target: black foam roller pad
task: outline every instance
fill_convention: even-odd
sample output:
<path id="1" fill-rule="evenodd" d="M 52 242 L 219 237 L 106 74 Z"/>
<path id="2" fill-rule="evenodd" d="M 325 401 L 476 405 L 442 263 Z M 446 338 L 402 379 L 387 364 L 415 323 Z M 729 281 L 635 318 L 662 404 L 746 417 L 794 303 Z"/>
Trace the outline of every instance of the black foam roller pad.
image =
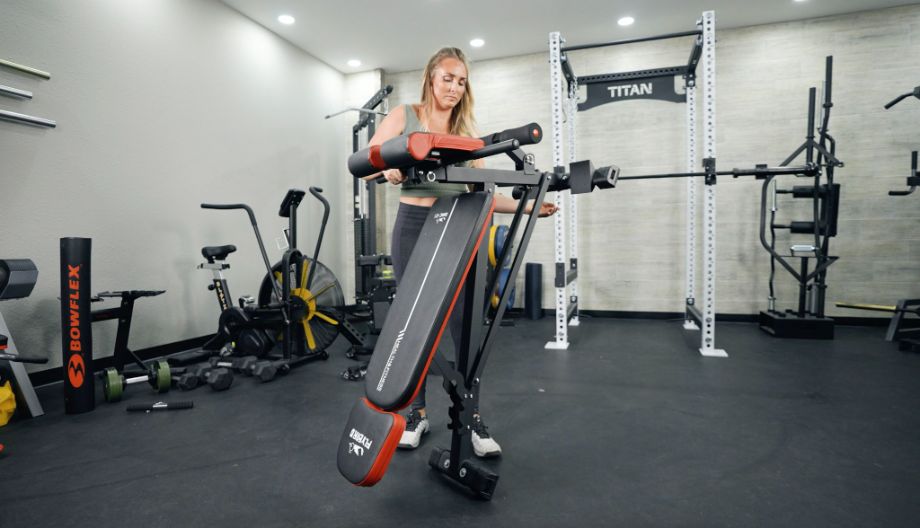
<path id="1" fill-rule="evenodd" d="M 91 277 L 91 238 L 61 238 L 60 243 L 60 288 L 62 335 L 62 349 L 65 402 L 65 411 L 70 415 L 94 410 L 94 386 L 92 354 Z"/>
<path id="2" fill-rule="evenodd" d="M 542 264 L 538 263 L 527 263 L 525 267 L 525 304 L 524 308 L 526 317 L 532 320 L 540 319 L 543 315 L 542 306 Z"/>
<path id="3" fill-rule="evenodd" d="M 377 407 L 390 411 L 398 410 L 410 404 L 426 374 L 441 337 L 440 330 L 449 317 L 453 299 L 459 290 L 467 269 L 486 232 L 493 199 L 488 193 L 472 192 L 455 197 L 441 197 L 431 208 L 406 268 L 399 290 L 389 310 L 369 364 L 365 380 L 367 398 Z"/>

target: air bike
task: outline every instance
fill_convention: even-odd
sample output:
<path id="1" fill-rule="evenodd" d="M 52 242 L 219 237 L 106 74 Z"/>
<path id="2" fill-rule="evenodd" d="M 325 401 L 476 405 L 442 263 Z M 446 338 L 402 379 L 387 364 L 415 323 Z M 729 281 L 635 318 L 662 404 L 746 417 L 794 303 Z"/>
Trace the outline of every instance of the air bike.
<path id="1" fill-rule="evenodd" d="M 247 204 L 200 204 L 203 209 L 228 210 L 245 210 L 252 226 L 266 271 L 257 299 L 242 297 L 239 306 L 230 305 L 226 282 L 221 272 L 229 266 L 223 260 L 237 248 L 233 246 L 204 247 L 202 253 L 209 261 L 203 267 L 214 272 L 213 287 L 216 291 L 222 310 L 217 334 L 202 347 L 210 355 L 216 354 L 273 359 L 272 366 L 280 373 L 285 373 L 292 367 L 317 359 L 328 359 L 325 349 L 339 335 L 341 319 L 338 311 L 344 303 L 344 297 L 337 279 L 318 259 L 330 207 L 320 188 L 310 187 L 309 192 L 324 205 L 323 219 L 312 258 L 303 255 L 297 247 L 297 210 L 306 193 L 302 190 L 292 189 L 287 192 L 279 208 L 279 215 L 289 221 L 286 233 L 289 248 L 284 253 L 280 262 L 271 265 L 253 211 Z M 271 353 L 280 343 L 281 355 Z"/>
<path id="2" fill-rule="evenodd" d="M 411 133 L 354 153 L 348 160 L 349 171 L 359 179 L 392 168 L 400 169 L 413 181 L 472 184 L 473 192 L 439 199 L 431 208 L 377 342 L 365 376 L 365 396 L 354 405 L 339 444 L 337 462 L 340 473 L 357 486 L 372 486 L 383 477 L 405 427 L 404 419 L 395 412 L 411 404 L 431 366 L 443 376 L 443 386 L 450 398 L 449 425 L 452 435 L 450 449 L 435 448 L 428 465 L 483 499 L 491 499 L 499 475 L 473 462 L 471 431 L 482 374 L 512 288 L 498 292 L 499 273 L 488 273 L 487 233 L 493 217 L 495 187 L 513 187 L 520 204 L 512 219 L 507 240 L 513 241 L 520 235 L 519 243 L 504 244 L 498 262 L 511 262 L 505 284 L 514 284 L 538 216 L 539 206 L 525 216 L 526 202 L 541 203 L 546 192 L 569 189 L 575 194 L 615 186 L 619 170 L 615 167 L 593 168 L 590 161 L 580 161 L 550 173 L 536 170 L 533 156 L 520 150 L 520 145 L 535 144 L 542 140 L 542 130 L 536 123 L 479 138 L 472 138 L 430 133 Z M 464 295 L 461 344 L 453 363 L 435 353 L 460 294 Z M 455 163 L 505 154 L 514 162 L 514 170 L 459 168 Z M 485 301 L 499 294 L 498 303 Z"/>

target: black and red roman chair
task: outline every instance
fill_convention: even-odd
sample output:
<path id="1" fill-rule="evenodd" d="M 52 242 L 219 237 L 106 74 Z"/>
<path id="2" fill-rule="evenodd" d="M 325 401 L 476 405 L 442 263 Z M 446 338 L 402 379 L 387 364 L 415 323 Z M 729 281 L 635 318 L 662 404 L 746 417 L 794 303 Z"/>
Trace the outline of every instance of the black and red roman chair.
<path id="1" fill-rule="evenodd" d="M 441 198 L 432 206 L 380 334 L 365 377 L 365 396 L 354 405 L 341 437 L 337 457 L 339 471 L 357 486 L 373 486 L 383 477 L 406 425 L 403 418 L 395 413 L 412 403 L 432 365 L 443 375 L 443 385 L 451 401 L 449 413 L 452 436 L 450 449 L 435 448 L 428 464 L 485 500 L 491 498 L 499 476 L 472 461 L 471 425 L 478 400 L 481 375 L 505 310 L 511 288 L 504 289 L 496 306 L 486 302 L 498 289 L 498 274 L 487 271 L 488 252 L 484 243 L 494 210 L 495 187 L 514 187 L 514 195 L 521 200 L 510 225 L 509 240 L 521 235 L 518 244 L 505 244 L 498 262 L 505 262 L 511 247 L 515 248 L 507 284 L 513 284 L 534 228 L 539 207 L 529 214 L 524 213 L 527 201 L 542 202 L 546 192 L 567 189 L 577 192 L 589 192 L 596 187 L 613 188 L 618 172 L 614 166 L 595 171 L 589 161 L 572 164 L 570 171 L 540 172 L 534 166 L 533 157 L 519 150 L 521 145 L 539 143 L 543 132 L 536 123 L 479 138 L 473 138 L 429 133 L 415 133 L 399 136 L 379 145 L 356 152 L 348 159 L 348 168 L 354 177 L 365 177 L 389 168 L 401 168 L 410 180 L 470 184 L 474 191 L 457 196 Z M 464 295 L 462 319 L 463 332 L 454 362 L 449 362 L 436 352 L 460 295 Z M 514 170 L 464 168 L 455 164 L 505 153 L 515 164 Z"/>

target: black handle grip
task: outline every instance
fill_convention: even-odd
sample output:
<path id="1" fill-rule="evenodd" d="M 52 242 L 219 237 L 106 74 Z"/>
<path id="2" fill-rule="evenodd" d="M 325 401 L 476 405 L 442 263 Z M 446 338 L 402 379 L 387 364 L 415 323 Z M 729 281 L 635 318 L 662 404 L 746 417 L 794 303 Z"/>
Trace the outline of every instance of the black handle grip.
<path id="1" fill-rule="evenodd" d="M 509 129 L 480 138 L 488 145 L 512 139 L 518 140 L 521 146 L 539 143 L 542 139 L 542 129 L 538 123 L 532 123 L 516 128 Z"/>
<path id="2" fill-rule="evenodd" d="M 248 205 L 244 204 L 210 204 L 202 203 L 201 208 L 205 209 L 228 210 L 238 209 L 242 209 L 246 211 L 250 219 L 251 225 L 256 225 L 256 221 L 254 213 L 252 209 Z"/>
<path id="3" fill-rule="evenodd" d="M 249 209 L 249 206 L 242 204 L 211 204 L 203 203 L 200 208 L 209 209 L 217 209 L 221 210 L 238 209 Z"/>
<path id="4" fill-rule="evenodd" d="M 4 360 L 12 362 L 35 364 L 47 364 L 50 358 L 35 356 L 22 356 L 14 354 L 11 354 L 0 349 L 0 360 Z M 5 338 L 7 336 L 0 336 Z"/>
<path id="5" fill-rule="evenodd" d="M 156 411 L 177 410 L 190 409 L 194 407 L 193 401 L 178 401 L 176 402 L 159 402 L 143 404 L 132 404 L 127 406 L 126 411 L 129 412 L 145 412 Z"/>
<path id="6" fill-rule="evenodd" d="M 900 102 L 906 98 L 911 96 L 912 94 L 913 93 L 908 93 L 900 96 L 891 101 L 884 106 L 885 110 L 889 109 Z"/>
<path id="7" fill-rule="evenodd" d="M 347 161 L 347 167 L 349 172 L 356 178 L 361 178 L 372 174 L 379 171 L 370 163 L 370 147 L 367 147 L 356 152 L 350 155 Z"/>
<path id="8" fill-rule="evenodd" d="M 358 179 L 388 169 L 405 167 L 419 162 L 409 154 L 408 135 L 400 135 L 388 140 L 377 147 L 367 147 L 356 152 L 349 156 L 347 164 L 350 173 Z M 375 167 L 371 162 L 371 152 L 372 148 L 379 148 L 378 154 L 383 163 L 383 168 Z"/>
<path id="9" fill-rule="evenodd" d="M 328 211 L 330 207 L 328 200 L 322 195 L 323 189 L 315 186 L 309 187 L 309 192 L 323 204 L 325 211 Z"/>

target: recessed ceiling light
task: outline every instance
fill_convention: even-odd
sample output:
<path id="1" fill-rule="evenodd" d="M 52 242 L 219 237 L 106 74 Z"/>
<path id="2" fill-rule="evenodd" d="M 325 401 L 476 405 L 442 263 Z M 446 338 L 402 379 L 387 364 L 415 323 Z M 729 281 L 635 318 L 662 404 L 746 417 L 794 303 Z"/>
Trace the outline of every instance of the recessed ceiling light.
<path id="1" fill-rule="evenodd" d="M 283 24 L 286 25 L 291 25 L 295 23 L 295 19 L 292 15 L 283 14 L 278 17 L 278 21 Z"/>
<path id="2" fill-rule="evenodd" d="M 808 0 L 793 0 L 797 3 L 802 3 Z"/>
<path id="3" fill-rule="evenodd" d="M 617 21 L 618 25 L 623 26 L 628 26 L 632 25 L 635 21 L 636 20 L 632 17 L 630 16 L 626 16 L 621 18 Z"/>
<path id="4" fill-rule="evenodd" d="M 353 67 L 357 67 L 361 66 L 362 62 L 360 60 L 356 59 L 352 59 L 347 61 L 348 66 Z"/>
<path id="5" fill-rule="evenodd" d="M 478 47 L 482 47 L 484 44 L 484 40 L 480 38 L 475 38 L 470 41 L 470 46 L 478 48 Z"/>

